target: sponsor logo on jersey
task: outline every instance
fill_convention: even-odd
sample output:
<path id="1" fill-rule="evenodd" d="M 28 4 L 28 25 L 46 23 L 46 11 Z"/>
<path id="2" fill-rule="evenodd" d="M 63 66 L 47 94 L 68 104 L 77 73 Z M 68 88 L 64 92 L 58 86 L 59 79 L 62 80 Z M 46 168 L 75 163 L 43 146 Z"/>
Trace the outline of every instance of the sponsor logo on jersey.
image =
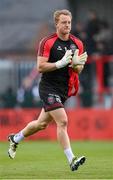
<path id="1" fill-rule="evenodd" d="M 58 45 L 57 50 L 62 50 L 62 48 L 63 47 L 59 46 Z"/>

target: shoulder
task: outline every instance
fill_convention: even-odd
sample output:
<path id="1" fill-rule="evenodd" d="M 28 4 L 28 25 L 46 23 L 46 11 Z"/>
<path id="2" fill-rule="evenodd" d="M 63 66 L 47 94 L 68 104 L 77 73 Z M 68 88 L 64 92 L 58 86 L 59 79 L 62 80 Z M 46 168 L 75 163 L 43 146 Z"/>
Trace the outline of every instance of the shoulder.
<path id="1" fill-rule="evenodd" d="M 49 55 L 50 51 L 53 46 L 53 45 L 57 38 L 57 36 L 55 33 L 50 35 L 46 37 L 45 37 L 40 41 L 38 49 L 38 55 L 41 56 L 49 57 Z"/>
<path id="2" fill-rule="evenodd" d="M 75 43 L 79 44 L 83 44 L 81 40 L 72 34 L 70 34 L 70 39 L 72 39 Z"/>
<path id="3" fill-rule="evenodd" d="M 52 34 L 43 38 L 42 40 L 41 38 L 40 44 L 43 45 L 48 44 L 52 42 L 56 42 L 55 41 L 57 38 L 57 36 L 55 32 L 54 34 Z"/>

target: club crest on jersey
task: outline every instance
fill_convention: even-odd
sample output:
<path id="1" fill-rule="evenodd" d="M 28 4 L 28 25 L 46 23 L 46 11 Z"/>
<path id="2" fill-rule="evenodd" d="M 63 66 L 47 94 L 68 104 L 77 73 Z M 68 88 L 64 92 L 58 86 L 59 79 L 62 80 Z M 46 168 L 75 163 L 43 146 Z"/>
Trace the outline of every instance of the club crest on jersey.
<path id="1" fill-rule="evenodd" d="M 76 45 L 75 44 L 71 44 L 70 47 L 70 48 L 72 51 L 74 53 L 76 49 Z"/>

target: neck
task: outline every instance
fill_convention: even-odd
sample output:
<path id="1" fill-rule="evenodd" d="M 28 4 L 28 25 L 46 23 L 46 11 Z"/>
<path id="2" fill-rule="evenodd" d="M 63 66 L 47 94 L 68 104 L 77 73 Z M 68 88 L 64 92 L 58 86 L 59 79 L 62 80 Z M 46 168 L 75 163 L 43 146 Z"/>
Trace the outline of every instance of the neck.
<path id="1" fill-rule="evenodd" d="M 65 41 L 67 41 L 69 38 L 69 34 L 61 34 L 57 32 L 58 37 L 62 40 Z"/>

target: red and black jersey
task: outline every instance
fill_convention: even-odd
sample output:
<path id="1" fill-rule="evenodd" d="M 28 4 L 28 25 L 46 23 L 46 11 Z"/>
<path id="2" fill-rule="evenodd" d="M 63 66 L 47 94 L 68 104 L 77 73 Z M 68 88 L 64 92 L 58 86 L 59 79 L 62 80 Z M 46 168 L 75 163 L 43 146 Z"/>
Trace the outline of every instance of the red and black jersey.
<path id="1" fill-rule="evenodd" d="M 78 90 L 79 81 L 78 78 L 78 74 L 76 73 L 67 65 L 66 67 L 49 72 L 44 72 L 42 75 L 40 83 L 41 87 L 51 87 L 55 89 L 60 93 L 67 97 L 73 95 L 75 95 Z M 61 59 L 64 55 L 66 51 L 71 49 L 74 54 L 75 49 L 79 49 L 79 54 L 83 53 L 83 45 L 81 41 L 77 38 L 74 36 L 70 34 L 69 39 L 66 41 L 61 40 L 57 35 L 56 33 L 41 40 L 38 51 L 38 56 L 48 57 L 48 62 L 55 62 Z M 73 88 L 74 86 L 74 92 L 72 92 Z"/>

